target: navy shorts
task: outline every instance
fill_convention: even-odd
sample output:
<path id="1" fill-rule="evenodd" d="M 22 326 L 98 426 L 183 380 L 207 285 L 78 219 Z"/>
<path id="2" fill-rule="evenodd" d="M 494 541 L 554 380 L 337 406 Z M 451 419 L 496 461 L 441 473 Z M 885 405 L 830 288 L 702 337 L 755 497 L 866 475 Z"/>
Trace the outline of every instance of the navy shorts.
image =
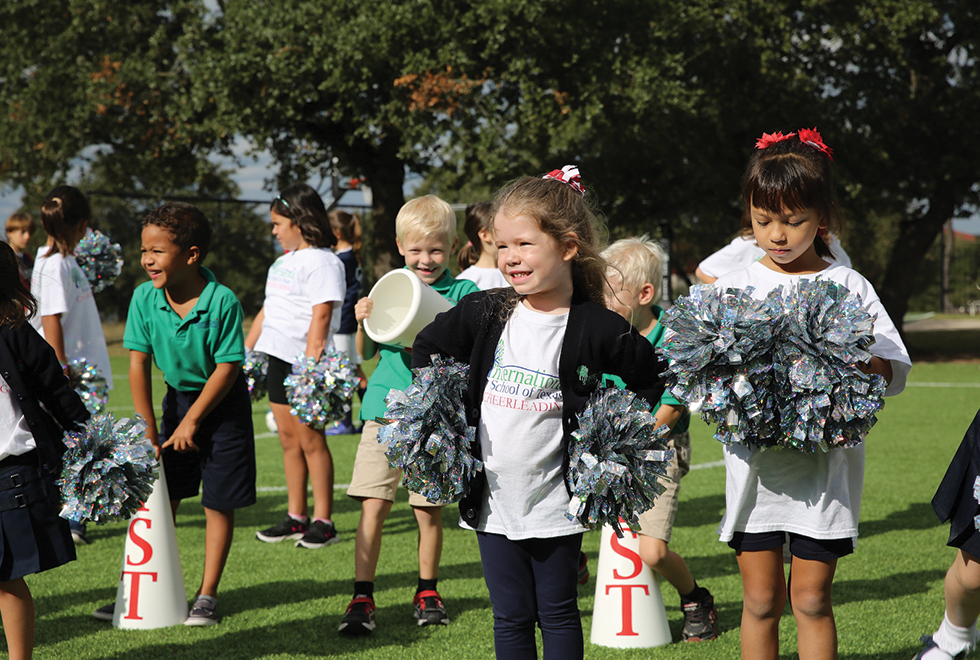
<path id="1" fill-rule="evenodd" d="M 292 365 L 285 361 L 270 355 L 267 376 L 267 382 L 268 394 L 270 403 L 288 405 L 288 401 L 284 381 L 292 372 Z"/>
<path id="2" fill-rule="evenodd" d="M 728 545 L 737 552 L 744 551 L 760 551 L 783 547 L 788 534 L 790 554 L 801 559 L 819 561 L 828 561 L 835 560 L 853 553 L 854 543 L 852 538 L 836 539 L 816 539 L 798 534 L 778 531 L 757 533 L 734 532 L 732 540 L 728 541 Z"/>
<path id="3" fill-rule="evenodd" d="M 167 446 L 162 453 L 170 500 L 180 500 L 196 496 L 203 485 L 202 506 L 215 510 L 233 510 L 256 503 L 256 468 L 251 406 L 244 375 L 240 374 L 230 391 L 202 422 L 194 438 L 199 450 L 180 453 Z M 163 401 L 160 440 L 161 444 L 165 443 L 201 392 L 181 392 L 169 386 Z"/>

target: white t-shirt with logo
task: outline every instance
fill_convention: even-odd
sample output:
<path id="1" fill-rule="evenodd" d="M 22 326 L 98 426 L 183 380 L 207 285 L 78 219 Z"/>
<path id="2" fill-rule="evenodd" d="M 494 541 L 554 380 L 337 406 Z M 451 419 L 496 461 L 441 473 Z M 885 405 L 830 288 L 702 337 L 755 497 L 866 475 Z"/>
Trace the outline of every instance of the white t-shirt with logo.
<path id="1" fill-rule="evenodd" d="M 506 323 L 496 350 L 481 406 L 480 439 L 487 482 L 478 530 L 503 535 L 512 540 L 564 536 L 585 531 L 579 523 L 568 520 L 564 515 L 571 500 L 564 482 L 563 461 L 562 395 L 558 374 L 559 361 L 568 315 L 551 315 L 534 312 L 519 303 L 513 315 Z"/>
<path id="2" fill-rule="evenodd" d="M 0 376 L 0 460 L 27 453 L 36 447 L 36 442 L 30 430 L 22 410 L 7 381 Z"/>
<path id="3" fill-rule="evenodd" d="M 90 283 L 73 256 L 64 256 L 55 250 L 48 256 L 49 247 L 43 246 L 38 251 L 31 282 L 31 292 L 38 302 L 38 312 L 31 319 L 32 326 L 44 337 L 42 317 L 61 314 L 60 322 L 62 329 L 66 356 L 69 361 L 84 358 L 104 376 L 110 389 L 114 387 L 107 347 L 99 313 L 94 298 Z"/>
<path id="4" fill-rule="evenodd" d="M 312 247 L 288 252 L 277 259 L 269 269 L 265 293 L 264 320 L 260 336 L 255 346 L 256 351 L 268 354 L 290 363 L 306 350 L 307 339 L 315 305 L 330 302 L 333 309 L 327 341 L 339 330 L 341 318 L 341 307 L 345 296 L 346 278 L 344 266 L 340 259 L 329 249 Z"/>

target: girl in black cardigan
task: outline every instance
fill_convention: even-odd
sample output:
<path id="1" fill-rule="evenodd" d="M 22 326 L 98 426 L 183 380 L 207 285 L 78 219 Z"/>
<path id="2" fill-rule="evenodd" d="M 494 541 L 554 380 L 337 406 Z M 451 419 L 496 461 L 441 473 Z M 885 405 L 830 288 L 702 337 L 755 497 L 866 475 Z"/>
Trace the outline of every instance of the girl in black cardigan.
<path id="1" fill-rule="evenodd" d="M 413 347 L 413 367 L 427 366 L 435 353 L 470 364 L 466 420 L 479 430 L 472 452 L 484 462 L 484 468 L 461 503 L 462 523 L 477 530 L 485 579 L 493 606 L 496 657 L 519 660 L 536 658 L 534 623 L 541 626 L 545 658 L 581 659 L 584 645 L 577 603 L 577 573 L 583 526 L 563 516 L 571 498 L 567 479 L 569 438 L 577 426 L 577 416 L 605 373 L 620 375 L 628 387 L 652 404 L 663 394 L 662 369 L 651 345 L 624 320 L 604 307 L 605 265 L 599 254 L 599 224 L 585 203 L 577 170 L 572 165 L 542 178 L 520 178 L 499 192 L 494 203 L 492 227 L 498 250 L 498 265 L 513 288 L 469 294 L 420 333 Z"/>
<path id="2" fill-rule="evenodd" d="M 58 516 L 61 506 L 59 493 L 54 483 L 64 446 L 61 440 L 63 429 L 74 429 L 89 417 L 79 396 L 71 389 L 53 350 L 25 320 L 36 311 L 36 303 L 20 279 L 15 255 L 7 243 L 0 244 L 0 403 L 0 572 L 0 613 L 11 659 L 31 658 L 34 640 L 34 608 L 32 595 L 22 576 L 54 568 L 75 559 L 74 546 L 67 522 Z M 40 406 L 41 402 L 53 416 L 53 420 Z"/>

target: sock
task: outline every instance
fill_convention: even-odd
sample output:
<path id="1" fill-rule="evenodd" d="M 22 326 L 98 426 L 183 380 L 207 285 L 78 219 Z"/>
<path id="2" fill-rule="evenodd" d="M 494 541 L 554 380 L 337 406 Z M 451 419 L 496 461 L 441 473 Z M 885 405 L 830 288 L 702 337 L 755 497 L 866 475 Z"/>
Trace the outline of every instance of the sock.
<path id="1" fill-rule="evenodd" d="M 416 594 L 421 592 L 430 590 L 435 591 L 436 589 L 438 579 L 425 579 L 419 578 L 418 583 Z"/>
<path id="2" fill-rule="evenodd" d="M 368 597 L 373 598 L 374 582 L 372 581 L 355 581 L 354 586 L 354 597 Z"/>
<path id="3" fill-rule="evenodd" d="M 206 600 L 212 608 L 216 606 L 217 601 L 216 597 L 204 595 L 199 595 L 195 598 L 195 602 L 202 600 Z"/>
<path id="4" fill-rule="evenodd" d="M 969 628 L 965 628 L 957 626 L 951 623 L 947 615 L 944 615 L 944 619 L 936 633 L 932 637 L 938 647 L 950 655 L 954 656 L 963 651 L 970 649 L 976 642 L 978 633 L 977 632 L 976 622 Z"/>
<path id="5" fill-rule="evenodd" d="M 303 516 L 295 514 L 288 512 L 288 516 L 294 520 L 305 523 L 309 520 L 308 516 Z"/>
<path id="6" fill-rule="evenodd" d="M 705 590 L 698 586 L 695 580 L 695 585 L 692 591 L 687 594 L 680 594 L 682 603 L 697 602 L 703 599 L 707 595 Z"/>
<path id="7" fill-rule="evenodd" d="M 327 524 L 331 526 L 333 526 L 332 520 L 328 518 L 324 518 L 314 517 L 311 521 L 318 522 L 319 522 Z"/>

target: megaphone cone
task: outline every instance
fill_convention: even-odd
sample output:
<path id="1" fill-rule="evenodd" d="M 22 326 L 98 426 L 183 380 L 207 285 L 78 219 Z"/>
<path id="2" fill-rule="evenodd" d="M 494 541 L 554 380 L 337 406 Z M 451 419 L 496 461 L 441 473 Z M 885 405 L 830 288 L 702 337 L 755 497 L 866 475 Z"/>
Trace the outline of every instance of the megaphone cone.
<path id="1" fill-rule="evenodd" d="M 608 524 L 602 528 L 601 544 L 598 561 L 591 638 L 592 644 L 617 648 L 645 648 L 670 644 L 671 636 L 657 576 L 641 559 L 639 553 L 639 538 L 623 524 L 624 537 L 620 539 Z"/>
<path id="2" fill-rule="evenodd" d="M 407 348 L 411 347 L 417 334 L 430 323 L 440 313 L 452 308 L 454 304 L 406 269 L 398 269 L 388 273 L 379 279 L 368 295 L 374 303 L 371 314 L 364 322 L 365 332 L 377 343 L 392 344 Z"/>
<path id="3" fill-rule="evenodd" d="M 141 508 L 131 518 L 127 533 L 122 569 L 117 591 L 113 620 L 115 627 L 131 629 L 151 629 L 171 626 L 183 623 L 189 612 L 168 491 L 162 463 L 159 477 L 150 496 Z"/>

